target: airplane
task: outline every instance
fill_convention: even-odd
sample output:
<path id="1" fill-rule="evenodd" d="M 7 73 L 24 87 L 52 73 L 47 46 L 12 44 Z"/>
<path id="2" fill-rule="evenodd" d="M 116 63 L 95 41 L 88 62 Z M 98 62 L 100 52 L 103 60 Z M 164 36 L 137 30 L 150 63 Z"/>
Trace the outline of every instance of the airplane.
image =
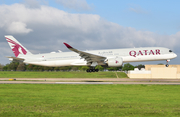
<path id="1" fill-rule="evenodd" d="M 115 49 L 94 50 L 90 51 L 81 51 L 72 47 L 69 44 L 65 43 L 63 44 L 70 50 L 74 52 L 60 52 L 56 53 L 56 52 L 40 54 L 33 54 L 29 51 L 11 35 L 9 35 L 5 36 L 5 37 L 7 41 L 15 56 L 16 57 L 8 57 L 10 61 L 22 62 L 28 64 L 53 67 L 70 66 L 89 66 L 89 69 L 87 69 L 87 72 L 98 72 L 99 70 L 94 68 L 98 65 L 109 67 L 119 67 L 123 65 L 123 63 L 135 62 L 152 61 L 157 61 L 166 60 L 167 62 L 166 67 L 169 67 L 168 62 L 172 59 L 176 58 L 177 56 L 172 50 L 162 47 L 147 47 L 135 48 Z"/>

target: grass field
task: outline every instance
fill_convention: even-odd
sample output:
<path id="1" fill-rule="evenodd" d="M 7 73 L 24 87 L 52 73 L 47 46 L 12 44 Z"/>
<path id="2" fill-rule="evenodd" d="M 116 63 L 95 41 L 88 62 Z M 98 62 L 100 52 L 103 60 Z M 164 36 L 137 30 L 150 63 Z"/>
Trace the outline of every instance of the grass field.
<path id="1" fill-rule="evenodd" d="M 25 72 L 9 71 L 1 71 L 0 74 L 0 78 L 117 78 L 116 74 L 117 74 L 119 78 L 127 78 L 127 75 L 123 72 L 97 72 L 93 73 L 79 72 Z"/>
<path id="2" fill-rule="evenodd" d="M 95 116 L 102 116 L 100 117 L 109 116 L 115 117 L 118 116 L 137 116 L 135 117 L 144 116 L 170 116 L 168 117 L 176 116 L 180 116 L 180 95 L 179 91 L 180 87 L 179 85 L 69 85 L 47 84 L 0 84 L 0 116 L 3 117 L 10 116 L 14 117 L 42 116 L 69 116 L 67 117 L 74 116 L 82 117 Z"/>

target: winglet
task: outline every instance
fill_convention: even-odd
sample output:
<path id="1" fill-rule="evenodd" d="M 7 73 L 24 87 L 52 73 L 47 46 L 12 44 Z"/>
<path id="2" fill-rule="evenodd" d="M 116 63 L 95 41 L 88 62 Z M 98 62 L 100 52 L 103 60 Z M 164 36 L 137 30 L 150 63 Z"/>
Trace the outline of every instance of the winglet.
<path id="1" fill-rule="evenodd" d="M 72 48 L 69 44 L 65 43 L 64 42 L 65 46 L 69 49 Z"/>

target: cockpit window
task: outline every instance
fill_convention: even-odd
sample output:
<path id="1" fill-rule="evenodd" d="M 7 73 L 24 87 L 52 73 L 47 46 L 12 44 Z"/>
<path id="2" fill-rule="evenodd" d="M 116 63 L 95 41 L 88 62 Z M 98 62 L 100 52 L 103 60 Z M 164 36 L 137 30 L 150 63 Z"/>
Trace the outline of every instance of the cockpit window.
<path id="1" fill-rule="evenodd" d="M 172 52 L 172 50 L 169 50 L 169 52 Z"/>

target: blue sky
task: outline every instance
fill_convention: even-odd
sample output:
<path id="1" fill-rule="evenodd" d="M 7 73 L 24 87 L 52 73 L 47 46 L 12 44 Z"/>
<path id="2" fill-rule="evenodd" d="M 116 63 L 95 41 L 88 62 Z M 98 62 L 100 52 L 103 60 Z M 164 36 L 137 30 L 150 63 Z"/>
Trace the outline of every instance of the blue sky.
<path id="1" fill-rule="evenodd" d="M 75 13 L 82 13 L 97 14 L 99 15 L 106 20 L 116 23 L 125 27 L 133 27 L 139 30 L 145 30 L 159 33 L 164 34 L 174 34 L 180 30 L 180 22 L 179 24 L 180 18 L 180 6 L 179 8 L 180 1 L 178 0 L 171 0 L 173 1 L 165 0 L 153 0 L 149 1 L 139 0 L 93 0 L 87 0 L 87 2 L 92 8 L 91 10 L 87 11 L 78 11 L 71 9 L 66 8 L 61 6 L 62 5 L 57 5 L 57 3 L 53 1 L 51 3 L 49 0 L 49 5 L 51 5 L 57 8 L 62 9 L 68 12 Z"/>
<path id="2" fill-rule="evenodd" d="M 139 0 L 133 0 L 121 1 L 117 0 L 113 2 L 105 2 L 102 6 L 101 3 L 98 3 L 97 6 L 100 6 L 97 13 L 99 14 L 106 19 L 110 21 L 115 22 L 123 26 L 128 27 L 133 27 L 139 30 L 146 30 L 154 32 L 170 34 L 173 34 L 177 32 L 180 28 L 180 24 L 176 25 L 179 23 L 180 19 L 179 5 L 180 1 L 175 2 L 167 0 L 153 0 L 149 1 Z M 103 7 L 107 5 L 107 8 Z"/>
<path id="3" fill-rule="evenodd" d="M 14 56 L 6 43 L 3 35 L 9 34 L 14 35 L 19 40 L 27 46 L 32 53 L 41 53 L 59 50 L 68 51 L 62 44 L 63 41 L 68 42 L 81 50 L 94 49 L 100 49 L 132 47 L 159 46 L 168 47 L 178 54 L 180 54 L 180 49 L 179 45 L 180 39 L 180 6 L 179 8 L 180 1 L 176 0 L 153 0 L 149 1 L 139 0 L 70 0 L 0 0 L 0 37 L 0 45 L 3 51 L 0 54 L 0 58 L 3 64 L 10 62 L 3 56 Z M 173 64 L 179 64 L 179 57 L 172 61 Z M 32 42 L 32 46 L 28 44 Z"/>

